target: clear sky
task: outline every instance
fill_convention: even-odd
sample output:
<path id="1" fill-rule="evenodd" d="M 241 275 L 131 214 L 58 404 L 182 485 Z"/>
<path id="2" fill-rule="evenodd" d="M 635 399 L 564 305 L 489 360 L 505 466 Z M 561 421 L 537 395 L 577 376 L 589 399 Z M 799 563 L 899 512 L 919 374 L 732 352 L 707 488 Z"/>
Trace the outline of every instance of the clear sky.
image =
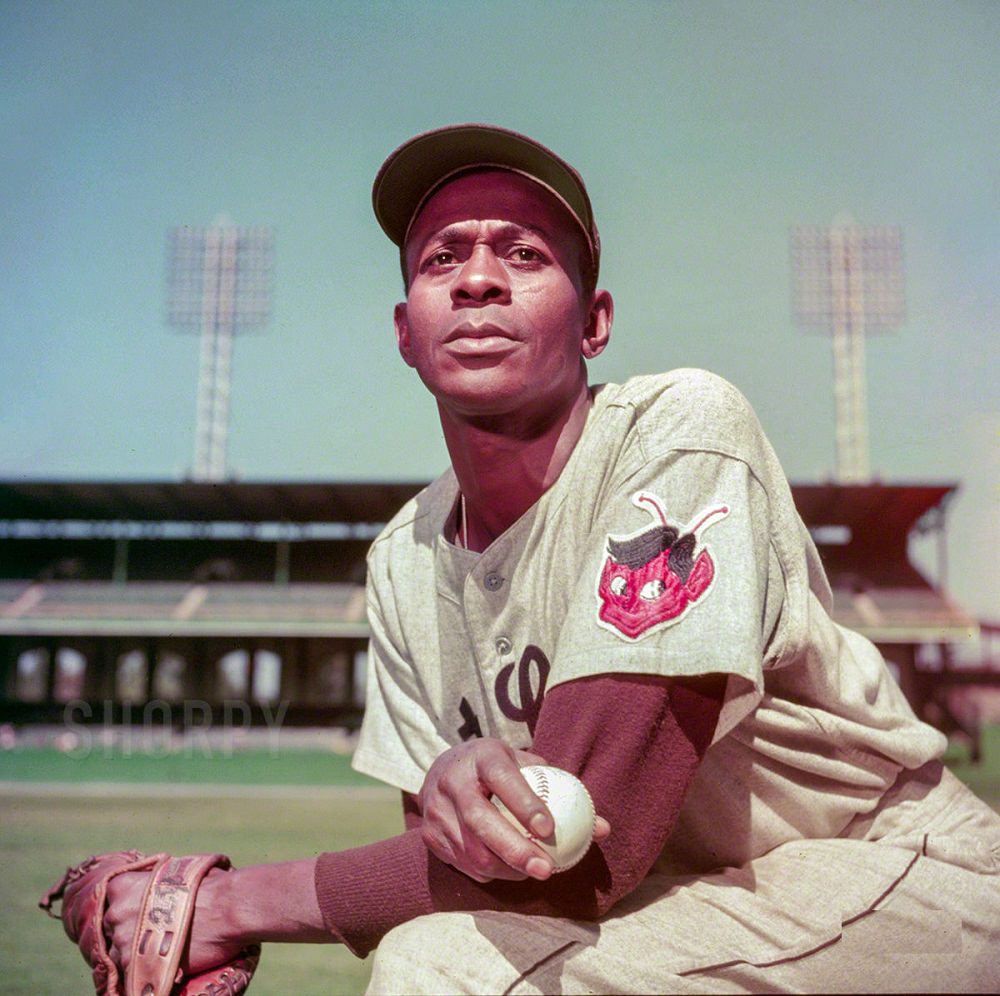
<path id="1" fill-rule="evenodd" d="M 166 233 L 172 226 L 209 224 L 222 213 L 241 224 L 273 226 L 277 243 L 273 321 L 236 343 L 229 460 L 244 479 L 424 479 L 446 465 L 434 406 L 395 352 L 390 318 L 400 290 L 396 256 L 370 214 L 370 182 L 386 153 L 417 131 L 459 121 L 488 121 L 526 132 L 555 148 L 585 174 L 605 246 L 602 283 L 616 295 L 616 336 L 592 373 L 599 382 L 680 366 L 705 366 L 735 381 L 756 408 L 792 481 L 822 481 L 834 465 L 832 366 L 828 339 L 800 334 L 791 320 L 788 232 L 796 224 L 825 224 L 846 213 L 862 224 L 899 224 L 904 236 L 909 316 L 900 332 L 871 340 L 868 349 L 872 465 L 885 482 L 960 481 L 949 519 L 951 588 L 968 609 L 1000 619 L 1000 4 L 993 2 L 565 2 L 393 2 L 5 0 L 0 4 L 0 330 L 0 478 L 180 478 L 192 467 L 198 358 L 197 336 L 171 329 L 164 320 Z"/>

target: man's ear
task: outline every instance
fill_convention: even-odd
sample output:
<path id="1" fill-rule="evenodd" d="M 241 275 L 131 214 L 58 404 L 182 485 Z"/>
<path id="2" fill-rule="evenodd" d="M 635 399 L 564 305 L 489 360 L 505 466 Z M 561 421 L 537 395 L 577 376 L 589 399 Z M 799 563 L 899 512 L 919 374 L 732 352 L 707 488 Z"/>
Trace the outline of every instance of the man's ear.
<path id="1" fill-rule="evenodd" d="M 589 311 L 588 322 L 581 345 L 582 353 L 585 359 L 594 359 L 602 353 L 609 342 L 613 317 L 613 302 L 610 292 L 603 290 L 596 290 Z"/>
<path id="2" fill-rule="evenodd" d="M 407 316 L 407 307 L 405 301 L 395 304 L 394 313 L 394 326 L 398 349 L 404 361 L 410 366 L 414 365 L 411 352 L 411 344 Z"/>

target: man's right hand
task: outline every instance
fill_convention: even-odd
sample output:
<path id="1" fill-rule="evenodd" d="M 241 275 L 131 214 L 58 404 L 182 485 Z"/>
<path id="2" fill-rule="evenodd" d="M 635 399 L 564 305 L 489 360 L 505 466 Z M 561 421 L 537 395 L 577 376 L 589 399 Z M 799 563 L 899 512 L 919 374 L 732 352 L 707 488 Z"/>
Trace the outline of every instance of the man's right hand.
<path id="1" fill-rule="evenodd" d="M 500 798 L 519 822 L 544 839 L 555 831 L 551 815 L 520 773 L 521 766 L 546 763 L 544 759 L 525 751 L 516 751 L 497 739 L 481 738 L 461 744 L 442 753 L 429 770 L 419 795 L 423 840 L 434 855 L 480 883 L 495 879 L 522 880 L 526 878 L 547 879 L 555 869 L 549 856 L 512 826 L 490 801 L 493 794 Z M 594 839 L 603 840 L 611 830 L 605 820 L 598 818 Z"/>
<path id="2" fill-rule="evenodd" d="M 196 976 L 226 964 L 238 956 L 252 939 L 227 939 L 224 931 L 232 929 L 233 917 L 222 904 L 220 897 L 232 892 L 231 877 L 237 872 L 212 869 L 198 887 L 191 927 L 181 964 L 185 976 Z M 109 953 L 124 972 L 128 970 L 132 949 L 133 937 L 137 924 L 149 874 L 145 872 L 120 874 L 108 883 L 106 909 L 103 921 L 105 933 L 109 941 Z M 229 895 L 229 906 L 234 904 Z"/>

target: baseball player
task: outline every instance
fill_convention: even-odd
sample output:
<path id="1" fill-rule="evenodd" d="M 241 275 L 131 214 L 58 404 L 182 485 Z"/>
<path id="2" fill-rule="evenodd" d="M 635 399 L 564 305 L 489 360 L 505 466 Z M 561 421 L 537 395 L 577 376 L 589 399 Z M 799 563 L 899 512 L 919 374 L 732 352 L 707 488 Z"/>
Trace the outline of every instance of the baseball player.
<path id="1" fill-rule="evenodd" d="M 372 632 L 366 715 L 354 765 L 402 789 L 407 831 L 398 837 L 313 860 L 207 872 L 198 891 L 178 972 L 191 977 L 245 960 L 249 945 L 269 940 L 340 941 L 362 956 L 377 948 L 372 993 L 888 991 L 995 991 L 1000 985 L 1000 819 L 941 766 L 944 737 L 916 719 L 873 645 L 831 621 L 831 590 L 778 462 L 745 398 L 717 376 L 688 368 L 604 386 L 589 385 L 585 364 L 608 346 L 613 299 L 597 286 L 601 246 L 587 191 L 576 170 L 534 140 L 494 126 L 460 125 L 416 136 L 392 153 L 377 176 L 373 196 L 377 219 L 399 250 L 407 297 L 393 315 L 398 349 L 436 400 L 452 466 L 394 518 L 370 549 L 368 611 Z M 568 872 L 508 823 L 489 802 L 494 793 L 541 838 L 552 832 L 552 817 L 518 772 L 539 759 L 579 775 L 600 813 L 588 855 Z M 130 867 L 107 880 L 109 959 L 119 969 L 141 963 L 151 872 Z"/>

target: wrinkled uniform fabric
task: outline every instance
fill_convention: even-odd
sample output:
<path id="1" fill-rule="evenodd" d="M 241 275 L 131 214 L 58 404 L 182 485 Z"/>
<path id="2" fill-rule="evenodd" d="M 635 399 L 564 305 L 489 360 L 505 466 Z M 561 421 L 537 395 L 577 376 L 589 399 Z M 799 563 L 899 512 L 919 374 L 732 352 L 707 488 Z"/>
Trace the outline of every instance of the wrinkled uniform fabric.
<path id="1" fill-rule="evenodd" d="M 402 509 L 373 545 L 369 558 L 369 618 L 372 626 L 366 716 L 354 766 L 413 793 L 438 753 L 474 735 L 499 737 L 516 747 L 528 747 L 544 691 L 562 682 L 606 672 L 684 676 L 723 673 L 729 681 L 718 728 L 655 870 L 629 898 L 597 924 L 496 913 L 434 914 L 391 931 L 378 950 L 373 991 L 706 991 L 760 989 L 766 983 L 745 973 L 752 967 L 779 988 L 907 989 L 909 977 L 927 986 L 929 948 L 901 952 L 889 978 L 873 974 L 868 959 L 921 935 L 913 924 L 943 924 L 929 933 L 956 950 L 933 952 L 952 989 L 999 988 L 999 969 L 974 953 L 1000 942 L 1000 820 L 935 763 L 945 745 L 943 736 L 916 719 L 874 646 L 831 620 L 832 597 L 816 550 L 794 507 L 788 483 L 748 403 L 730 384 L 702 371 L 682 370 L 598 388 L 584 433 L 558 480 L 528 512 L 481 554 L 459 549 L 448 541 L 458 486 L 450 470 Z M 434 968 L 425 955 L 444 952 Z"/>

